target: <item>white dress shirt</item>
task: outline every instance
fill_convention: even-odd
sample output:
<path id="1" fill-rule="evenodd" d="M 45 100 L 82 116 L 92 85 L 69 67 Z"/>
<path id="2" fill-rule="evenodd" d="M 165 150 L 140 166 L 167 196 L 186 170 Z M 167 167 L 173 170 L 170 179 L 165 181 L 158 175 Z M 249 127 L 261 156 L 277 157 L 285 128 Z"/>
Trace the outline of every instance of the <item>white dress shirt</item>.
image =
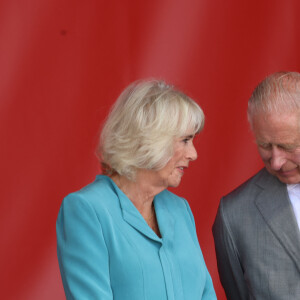
<path id="1" fill-rule="evenodd" d="M 290 200 L 292 204 L 295 216 L 298 224 L 299 229 L 300 231 L 300 184 L 287 184 L 287 188 Z"/>

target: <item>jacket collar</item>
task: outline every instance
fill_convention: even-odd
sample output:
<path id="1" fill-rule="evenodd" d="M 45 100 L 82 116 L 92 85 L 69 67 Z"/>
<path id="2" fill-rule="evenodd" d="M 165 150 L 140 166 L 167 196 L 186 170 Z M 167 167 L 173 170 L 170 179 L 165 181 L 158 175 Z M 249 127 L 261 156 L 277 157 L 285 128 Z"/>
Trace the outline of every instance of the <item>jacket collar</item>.
<path id="1" fill-rule="evenodd" d="M 164 191 L 155 196 L 154 200 L 154 204 L 156 215 L 157 220 L 159 228 L 162 238 L 158 237 L 156 233 L 151 229 L 141 214 L 134 205 L 131 201 L 121 189 L 108 177 L 117 196 L 119 200 L 121 210 L 124 221 L 141 233 L 150 239 L 160 243 L 162 243 L 168 240 L 172 240 L 174 232 L 174 227 L 175 221 L 170 213 L 164 203 L 164 199 L 167 195 Z"/>

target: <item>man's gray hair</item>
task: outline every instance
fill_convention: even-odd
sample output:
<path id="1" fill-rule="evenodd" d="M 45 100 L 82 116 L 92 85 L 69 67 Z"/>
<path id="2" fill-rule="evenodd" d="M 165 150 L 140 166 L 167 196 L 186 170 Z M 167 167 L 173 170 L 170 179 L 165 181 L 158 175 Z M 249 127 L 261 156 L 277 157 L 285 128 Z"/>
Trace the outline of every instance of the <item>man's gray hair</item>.
<path id="1" fill-rule="evenodd" d="M 294 111 L 299 110 L 300 106 L 300 74 L 296 72 L 277 72 L 267 77 L 260 83 L 258 85 L 253 92 L 248 102 L 248 119 L 251 126 L 252 124 L 253 116 L 260 113 L 268 114 L 269 113 L 278 113 Z"/>

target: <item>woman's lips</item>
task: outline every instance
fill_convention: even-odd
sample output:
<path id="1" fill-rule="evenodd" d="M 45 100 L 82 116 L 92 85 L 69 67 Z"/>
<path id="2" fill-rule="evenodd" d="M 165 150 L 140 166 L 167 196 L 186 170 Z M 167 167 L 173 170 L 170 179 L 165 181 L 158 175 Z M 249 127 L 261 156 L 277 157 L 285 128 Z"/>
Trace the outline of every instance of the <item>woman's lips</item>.
<path id="1" fill-rule="evenodd" d="M 184 166 L 181 166 L 176 168 L 180 171 L 179 172 L 183 174 L 184 173 L 184 169 L 188 168 Z"/>

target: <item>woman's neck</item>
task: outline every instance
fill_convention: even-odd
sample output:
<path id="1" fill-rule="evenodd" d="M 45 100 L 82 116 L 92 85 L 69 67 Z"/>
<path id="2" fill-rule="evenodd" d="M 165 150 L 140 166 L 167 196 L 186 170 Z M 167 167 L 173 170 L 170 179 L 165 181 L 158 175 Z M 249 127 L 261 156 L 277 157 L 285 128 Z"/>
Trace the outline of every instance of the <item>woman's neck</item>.
<path id="1" fill-rule="evenodd" d="M 151 207 L 155 196 L 157 194 L 162 191 L 151 185 L 150 177 L 145 174 L 147 176 L 141 176 L 142 174 L 138 173 L 134 182 L 125 177 L 118 174 L 113 175 L 111 178 L 116 184 L 125 194 L 133 203 L 140 212 L 146 209 Z"/>

